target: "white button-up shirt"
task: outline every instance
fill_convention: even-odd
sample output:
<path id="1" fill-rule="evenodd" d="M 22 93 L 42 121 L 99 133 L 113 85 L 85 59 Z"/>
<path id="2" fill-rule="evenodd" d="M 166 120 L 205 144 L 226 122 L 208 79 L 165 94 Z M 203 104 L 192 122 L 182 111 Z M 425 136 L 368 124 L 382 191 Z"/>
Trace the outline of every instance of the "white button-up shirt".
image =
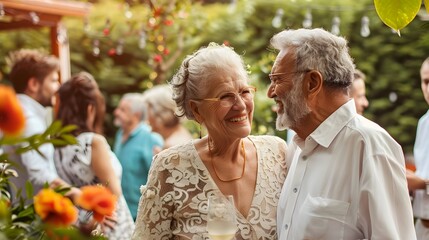
<path id="1" fill-rule="evenodd" d="M 417 130 L 416 138 L 414 146 L 414 156 L 416 168 L 416 175 L 424 179 L 429 179 L 429 116 L 429 110 L 426 114 L 421 117 L 418 123 Z M 414 213 L 415 217 L 424 219 L 429 220 L 429 195 L 427 195 L 425 190 L 416 190 L 413 203 Z"/>
<path id="2" fill-rule="evenodd" d="M 335 240 L 346 239 L 354 239 L 411 240 L 416 239 L 414 228 L 412 211 L 405 174 L 405 167 L 403 153 L 400 146 L 389 135 L 384 129 L 356 113 L 354 101 L 350 100 L 331 115 L 312 133 L 304 140 L 296 136 L 288 149 L 287 158 L 291 165 L 286 181 L 283 187 L 278 206 L 278 234 L 280 240 L 324 239 Z"/>
<path id="3" fill-rule="evenodd" d="M 26 197 L 25 188 L 26 181 L 30 181 L 33 186 L 33 193 L 37 194 L 40 189 L 42 189 L 45 183 L 50 183 L 58 177 L 53 160 L 54 154 L 54 148 L 52 144 L 44 144 L 39 147 L 39 151 L 45 156 L 42 156 L 34 150 L 18 155 L 11 155 L 11 159 L 19 164 L 17 168 L 19 176 L 18 178 L 11 178 L 11 180 L 17 187 L 22 189 L 22 196 Z M 35 100 L 24 94 L 17 94 L 19 100 L 24 112 L 26 122 L 23 136 L 26 137 L 42 133 L 48 128 L 47 114 L 47 110 Z M 14 193 L 15 188 L 11 187 Z M 15 196 L 16 192 L 11 195 Z"/>

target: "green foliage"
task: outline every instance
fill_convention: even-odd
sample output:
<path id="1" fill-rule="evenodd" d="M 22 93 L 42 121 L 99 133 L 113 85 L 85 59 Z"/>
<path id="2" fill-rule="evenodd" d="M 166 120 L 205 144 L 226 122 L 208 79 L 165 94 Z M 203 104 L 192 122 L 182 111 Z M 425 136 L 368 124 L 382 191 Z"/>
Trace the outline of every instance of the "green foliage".
<path id="1" fill-rule="evenodd" d="M 5 240 L 10 239 L 20 240 L 29 239 L 51 239 L 52 233 L 56 236 L 66 236 L 70 239 L 80 240 L 81 239 L 105 239 L 97 236 L 92 237 L 86 236 L 74 227 L 60 228 L 53 228 L 44 224 L 35 212 L 33 203 L 28 204 L 26 199 L 23 198 L 20 193 L 24 189 L 19 189 L 17 196 L 14 196 L 15 201 L 13 202 L 8 190 L 11 178 L 19 177 L 13 167 L 17 163 L 9 161 L 9 152 L 4 152 L 0 154 L 0 238 Z M 63 126 L 60 121 L 54 121 L 45 132 L 28 137 L 6 137 L 0 138 L 0 147 L 7 145 L 17 145 L 18 147 L 14 150 L 13 154 L 21 154 L 28 151 L 35 150 L 40 154 L 39 147 L 45 144 L 52 144 L 55 146 L 61 146 L 73 144 L 78 144 L 72 133 L 77 127 L 73 125 Z M 28 196 L 33 196 L 33 189 L 31 184 L 27 182 L 25 190 Z M 68 188 L 57 188 L 56 192 L 63 194 L 69 190 Z M 47 230 L 51 232 L 51 235 L 47 234 Z"/>
<path id="2" fill-rule="evenodd" d="M 353 34 L 350 39 L 351 53 L 355 60 L 357 67 L 361 69 L 367 76 L 367 93 L 370 105 L 365 115 L 379 124 L 387 130 L 404 148 L 404 152 L 408 153 L 412 152 L 418 118 L 423 115 L 428 108 L 424 100 L 420 87 L 420 79 L 419 70 L 422 62 L 428 55 L 429 49 L 429 45 L 427 41 L 428 36 L 427 32 L 428 26 L 418 21 L 414 21 L 404 29 L 402 37 L 399 37 L 383 26 L 377 18 L 377 16 L 372 16 L 370 21 L 373 23 L 371 29 L 371 37 L 365 38 Z M 353 31 L 358 31 L 360 26 L 356 24 L 352 26 Z M 393 96 L 396 95 L 397 99 L 389 100 L 389 96 Z"/>
<path id="3" fill-rule="evenodd" d="M 380 21 L 372 0 L 357 1 L 353 0 L 296 0 L 292 1 L 238 0 L 234 10 L 229 3 L 225 4 L 218 3 L 201 5 L 200 1 L 170 1 L 166 0 L 152 1 L 156 8 L 166 6 L 171 2 L 175 4 L 173 9 L 165 11 L 165 18 L 175 21 L 173 25 L 167 26 L 161 24 L 156 31 L 148 31 L 148 40 L 145 48 L 139 48 L 139 31 L 147 26 L 149 19 L 154 16 L 153 8 L 148 5 L 148 1 L 129 1 L 133 17 L 128 21 L 125 16 L 124 1 L 106 0 L 95 1 L 89 20 L 90 31 L 84 31 L 85 25 L 83 19 L 67 18 L 64 22 L 68 29 L 71 57 L 71 68 L 73 73 L 84 70 L 94 75 L 106 97 L 107 111 L 105 133 L 111 144 L 116 129 L 113 125 L 112 113 L 123 93 L 130 92 L 141 92 L 154 85 L 168 81 L 178 68 L 183 58 L 209 42 L 228 43 L 239 53 L 250 67 L 251 84 L 258 88 L 255 99 L 255 108 L 252 134 L 275 134 L 284 138 L 285 132 L 276 132 L 275 123 L 276 113 L 272 111 L 273 100 L 266 98 L 267 77 L 276 54 L 270 49 L 269 40 L 275 33 L 287 28 L 295 29 L 301 27 L 306 13 L 310 8 L 313 17 L 312 28 L 331 29 L 333 17 L 337 16 L 341 18 L 340 33 L 349 40 L 350 52 L 355 61 L 357 67 L 367 75 L 367 93 L 370 105 L 364 115 L 384 127 L 403 147 L 405 152 L 411 152 L 414 142 L 417 120 L 428 109 L 421 92 L 419 70 L 421 62 L 426 58 L 429 51 L 429 24 L 415 19 L 405 28 L 401 30 L 402 38 L 396 35 Z M 0 34 L 0 54 L 5 57 L 9 51 L 24 47 L 49 49 L 49 34 L 45 28 L 40 31 L 10 31 Z M 174 59 L 170 65 L 166 65 L 161 69 L 153 60 L 154 54 L 160 54 L 156 40 L 159 35 L 165 36 L 165 45 L 170 51 L 165 60 Z M 365 38 L 360 35 L 362 16 L 368 16 L 371 35 Z M 284 9 L 280 28 L 272 27 L 272 21 L 278 8 Z M 115 49 L 121 37 L 124 41 L 123 55 L 108 55 L 110 49 Z M 100 41 L 100 56 L 93 56 L 93 45 L 95 38 Z M 0 69 L 6 80 L 8 71 L 4 59 L 0 59 Z M 198 125 L 188 121 L 186 124 L 197 137 L 199 130 Z M 111 23 L 110 34 L 106 36 L 102 35 L 108 17 Z M 395 102 L 389 101 L 389 95 L 398 97 Z"/>

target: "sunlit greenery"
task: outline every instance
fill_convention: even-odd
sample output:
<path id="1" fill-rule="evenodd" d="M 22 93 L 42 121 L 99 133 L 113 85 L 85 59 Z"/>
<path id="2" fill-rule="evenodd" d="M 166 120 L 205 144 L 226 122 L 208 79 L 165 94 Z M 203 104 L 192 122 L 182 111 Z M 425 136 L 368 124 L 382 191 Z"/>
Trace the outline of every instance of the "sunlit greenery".
<path id="1" fill-rule="evenodd" d="M 267 75 L 270 71 L 275 55 L 269 47 L 269 39 L 276 33 L 286 28 L 301 28 L 306 14 L 310 9 L 312 16 L 312 28 L 321 27 L 331 31 L 334 16 L 340 18 L 339 30 L 350 42 L 351 55 L 355 60 L 357 67 L 367 74 L 367 93 L 370 105 L 364 115 L 380 124 L 404 147 L 405 152 L 412 152 L 417 120 L 427 109 L 420 88 L 419 66 L 429 53 L 429 38 L 428 23 L 416 18 L 405 28 L 401 30 L 401 38 L 379 19 L 372 0 L 357 1 L 353 0 L 275 0 L 271 1 L 259 0 L 238 0 L 235 6 L 228 3 L 220 4 L 204 4 L 200 1 L 171 1 L 167 0 L 153 1 L 158 7 L 165 8 L 167 3 L 174 3 L 175 8 L 166 11 L 166 19 L 174 20 L 172 25 L 162 24 L 155 30 L 147 29 L 148 22 L 154 13 L 147 1 L 129 1 L 132 18 L 128 20 L 125 15 L 126 9 L 123 1 L 107 0 L 99 0 L 94 5 L 88 20 L 90 29 L 85 32 L 83 19 L 67 18 L 64 22 L 68 28 L 71 56 L 72 72 L 85 71 L 91 72 L 97 80 L 107 100 L 106 135 L 111 141 L 116 129 L 112 124 L 113 120 L 111 113 L 124 92 L 141 92 L 155 84 L 167 82 L 177 69 L 181 61 L 186 55 L 211 42 L 228 43 L 238 52 L 243 55 L 246 62 L 250 67 L 252 83 L 258 87 L 255 104 L 254 127 L 254 134 L 276 134 L 284 137 L 286 133 L 274 131 L 275 114 L 271 108 L 273 101 L 266 97 Z M 25 47 L 49 49 L 49 35 L 46 28 L 41 31 L 16 31 L 0 32 L 0 55 L 6 56 L 9 51 Z M 142 27 L 149 31 L 145 48 L 139 48 L 139 31 Z M 364 16 L 368 17 L 370 33 L 368 37 L 361 37 L 361 23 Z M 280 27 L 273 27 L 272 22 L 278 8 L 284 9 Z M 169 54 L 159 51 L 157 39 L 161 35 Z M 122 55 L 111 54 L 121 39 L 124 43 Z M 93 56 L 93 44 L 95 39 L 99 40 L 100 56 Z M 8 71 L 4 59 L 0 59 L 0 69 L 6 80 Z M 102 35 L 108 17 L 111 24 L 108 36 Z M 195 124 L 186 123 L 197 136 L 199 129 Z M 163 65 L 153 61 L 156 54 L 161 54 Z"/>

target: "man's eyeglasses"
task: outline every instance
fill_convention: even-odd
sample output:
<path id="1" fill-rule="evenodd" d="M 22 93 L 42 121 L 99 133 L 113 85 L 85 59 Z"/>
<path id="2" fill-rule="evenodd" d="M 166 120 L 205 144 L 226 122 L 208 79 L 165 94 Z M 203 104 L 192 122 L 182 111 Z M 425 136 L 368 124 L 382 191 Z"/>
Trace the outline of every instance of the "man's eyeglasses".
<path id="1" fill-rule="evenodd" d="M 238 100 L 238 97 L 245 101 L 249 101 L 253 100 L 254 95 L 256 91 L 256 87 L 250 86 L 243 89 L 238 93 L 229 92 L 222 95 L 222 96 L 215 98 L 195 99 L 193 100 L 202 101 L 209 101 L 220 102 L 221 107 L 230 107 L 234 105 Z"/>
<path id="2" fill-rule="evenodd" d="M 277 81 L 282 79 L 281 76 L 294 74 L 301 73 L 305 73 L 311 71 L 309 70 L 305 70 L 301 71 L 288 72 L 280 73 L 275 73 L 269 74 L 269 78 L 272 83 L 276 83 Z"/>

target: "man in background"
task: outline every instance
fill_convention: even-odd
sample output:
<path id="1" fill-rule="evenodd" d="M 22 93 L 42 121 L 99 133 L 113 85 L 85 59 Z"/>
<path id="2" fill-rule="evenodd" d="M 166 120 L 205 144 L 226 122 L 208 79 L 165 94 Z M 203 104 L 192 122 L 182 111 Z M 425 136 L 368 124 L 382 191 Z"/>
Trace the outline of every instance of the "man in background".
<path id="1" fill-rule="evenodd" d="M 138 203 L 141 195 L 140 190 L 140 186 L 146 184 L 148 175 L 155 149 L 163 148 L 163 139 L 159 134 L 153 133 L 148 125 L 144 123 L 146 116 L 145 106 L 142 94 L 138 93 L 127 93 L 122 97 L 118 106 L 114 111 L 114 124 L 120 128 L 115 136 L 114 152 L 121 163 L 123 170 L 121 183 L 122 191 L 132 215 L 135 221 L 137 215 Z"/>
<path id="2" fill-rule="evenodd" d="M 420 119 L 418 123 L 414 148 L 414 158 L 416 169 L 415 173 L 410 170 L 407 170 L 407 177 L 409 189 L 414 191 L 413 206 L 414 216 L 416 219 L 415 227 L 418 240 L 425 240 L 429 239 L 429 139 L 429 110 Z M 421 81 L 421 87 L 425 101 L 429 105 L 429 56 L 422 64 L 420 71 Z"/>
<path id="3" fill-rule="evenodd" d="M 369 103 L 367 98 L 366 97 L 365 81 L 366 77 L 364 73 L 361 71 L 357 69 L 356 68 L 353 74 L 353 80 L 350 93 L 352 98 L 354 99 L 356 110 L 358 114 L 363 115 L 364 110 L 368 107 Z"/>
<path id="4" fill-rule="evenodd" d="M 17 94 L 19 100 L 22 106 L 26 121 L 23 137 L 27 137 L 44 132 L 50 124 L 51 117 L 46 107 L 53 107 L 53 98 L 60 85 L 59 80 L 59 61 L 55 56 L 46 54 L 36 50 L 23 49 L 10 54 L 9 59 L 11 63 L 11 70 L 9 78 Z M 58 177 L 53 161 L 54 153 L 54 145 L 46 143 L 38 149 L 43 156 L 34 150 L 19 154 L 13 154 L 13 149 L 5 146 L 5 152 L 10 152 L 10 157 L 12 161 L 18 163 L 17 170 L 19 177 L 10 179 L 11 185 L 12 196 L 16 196 L 16 191 L 22 190 L 21 196 L 27 199 L 31 202 L 32 196 L 26 196 L 25 185 L 28 180 L 33 186 L 33 193 L 37 194 L 44 186 L 47 182 L 53 188 L 60 186 L 68 187 L 68 184 Z M 67 194 L 73 198 L 81 191 L 76 188 L 72 188 Z"/>

